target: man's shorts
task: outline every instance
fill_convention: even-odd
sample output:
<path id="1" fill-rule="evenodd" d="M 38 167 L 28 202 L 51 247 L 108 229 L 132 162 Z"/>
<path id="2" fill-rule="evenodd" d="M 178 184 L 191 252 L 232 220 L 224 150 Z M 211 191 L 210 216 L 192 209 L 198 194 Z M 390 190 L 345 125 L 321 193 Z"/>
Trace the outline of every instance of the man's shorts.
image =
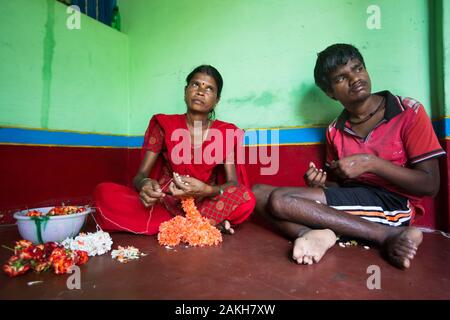
<path id="1" fill-rule="evenodd" d="M 391 192 L 383 188 L 360 184 L 351 184 L 338 187 L 332 187 L 324 189 L 326 199 L 329 206 L 340 211 L 345 211 L 353 215 L 359 216 L 367 220 L 391 226 L 405 226 L 409 225 L 413 211 L 414 210 L 408 199 L 400 195 Z"/>

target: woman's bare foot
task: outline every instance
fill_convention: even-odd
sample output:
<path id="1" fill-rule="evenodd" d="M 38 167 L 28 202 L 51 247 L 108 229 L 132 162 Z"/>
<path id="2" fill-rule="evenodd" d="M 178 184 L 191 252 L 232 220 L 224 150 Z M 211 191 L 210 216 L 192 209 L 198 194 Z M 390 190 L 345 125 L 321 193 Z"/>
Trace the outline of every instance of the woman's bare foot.
<path id="1" fill-rule="evenodd" d="M 299 264 L 309 264 L 318 263 L 321 259 L 327 250 L 335 244 L 337 238 L 335 234 L 332 230 L 326 229 L 320 230 L 311 230 L 307 232 L 302 236 L 296 239 L 294 244 L 293 253 L 293 259 Z"/>
<path id="2" fill-rule="evenodd" d="M 421 244 L 423 237 L 422 233 L 419 229 L 412 227 L 400 228 L 395 234 L 387 238 L 384 244 L 386 254 L 389 260 L 396 266 L 400 268 L 410 268 L 411 261 L 414 257 L 420 244 Z"/>
<path id="3" fill-rule="evenodd" d="M 234 234 L 234 229 L 231 227 L 231 223 L 227 220 L 225 220 L 215 226 L 223 233 L 226 234 Z"/>

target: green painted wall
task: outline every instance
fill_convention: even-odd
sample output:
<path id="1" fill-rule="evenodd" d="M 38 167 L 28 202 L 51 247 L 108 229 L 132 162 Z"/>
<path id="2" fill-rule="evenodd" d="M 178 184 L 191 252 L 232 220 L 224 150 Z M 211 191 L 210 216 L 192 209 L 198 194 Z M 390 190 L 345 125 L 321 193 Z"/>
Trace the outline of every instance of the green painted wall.
<path id="1" fill-rule="evenodd" d="M 432 110 L 434 118 L 441 118 L 444 116 L 450 116 L 450 56 L 450 2 L 443 0 L 433 0 L 430 6 L 430 51 L 432 59 L 430 61 L 431 104 L 436 107 Z"/>
<path id="2" fill-rule="evenodd" d="M 70 16 L 66 11 L 67 7 L 53 0 L 0 0 L 0 62 L 0 125 L 96 132 L 128 134 L 128 124 L 127 117 L 129 104 L 128 89 L 128 41 L 127 36 L 81 14 L 81 30 L 69 30 L 65 23 Z"/>
<path id="3" fill-rule="evenodd" d="M 151 115 L 158 112 L 169 113 L 183 112 L 185 108 L 183 98 L 184 78 L 191 69 L 200 64 L 209 63 L 217 67 L 222 74 L 225 82 L 222 99 L 217 110 L 217 116 L 245 128 L 326 124 L 340 112 L 340 106 L 330 100 L 313 84 L 313 69 L 317 52 L 336 42 L 349 42 L 360 48 L 365 58 L 373 83 L 373 90 L 388 89 L 398 94 L 414 97 L 422 102 L 431 115 L 430 80 L 429 5 L 427 0 L 282 0 L 209 0 L 192 2 L 187 0 L 118 0 L 122 12 L 123 32 L 129 36 L 130 62 L 130 134 L 142 134 Z M 369 30 L 365 22 L 373 15 L 366 12 L 371 4 L 377 4 L 381 10 L 381 30 Z"/>
<path id="4" fill-rule="evenodd" d="M 443 33 L 444 31 L 443 39 L 443 59 L 444 81 L 444 93 L 445 101 L 444 99 L 445 111 L 445 115 L 450 117 L 450 2 L 446 0 L 442 0 L 443 2 Z"/>
<path id="5" fill-rule="evenodd" d="M 430 55 L 433 59 L 430 59 L 430 84 L 431 104 L 436 107 L 431 111 L 433 112 L 432 117 L 437 118 L 445 114 L 444 105 L 444 79 L 443 56 L 444 52 L 443 45 L 443 5 L 442 0 L 436 0 L 431 3 L 429 12 L 430 24 Z"/>
<path id="6" fill-rule="evenodd" d="M 376 0 L 282 0 L 199 0 L 194 3 L 186 0 L 118 0 L 122 16 L 123 34 L 85 16 L 81 15 L 81 30 L 68 30 L 66 7 L 53 0 L 0 0 L 0 62 L 0 125 L 137 135 L 142 135 L 152 113 L 184 113 L 183 90 L 185 77 L 193 67 L 205 63 L 213 64 L 221 71 L 225 81 L 222 100 L 217 109 L 218 118 L 235 123 L 244 128 L 323 125 L 332 120 L 341 110 L 340 106 L 326 97 L 314 84 L 312 72 L 317 52 L 336 42 L 352 42 L 361 49 L 372 77 L 374 90 L 389 89 L 396 93 L 420 99 L 433 117 L 449 115 L 450 87 L 450 32 L 450 3 L 445 0 Z M 368 30 L 366 23 L 371 16 L 366 9 L 374 3 L 381 9 L 381 30 Z"/>

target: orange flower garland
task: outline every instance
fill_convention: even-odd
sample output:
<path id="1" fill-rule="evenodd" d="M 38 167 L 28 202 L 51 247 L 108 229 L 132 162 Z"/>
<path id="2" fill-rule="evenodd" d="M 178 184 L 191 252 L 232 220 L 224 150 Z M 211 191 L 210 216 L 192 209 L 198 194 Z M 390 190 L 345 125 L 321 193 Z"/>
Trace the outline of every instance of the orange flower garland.
<path id="1" fill-rule="evenodd" d="M 217 245 L 222 242 L 222 236 L 219 230 L 210 224 L 207 218 L 201 216 L 195 205 L 194 198 L 190 197 L 182 200 L 182 207 L 187 216 L 184 217 L 180 216 L 176 216 L 170 220 L 163 223 L 159 226 L 158 240 L 161 245 L 173 246 L 177 245 L 181 242 L 185 242 L 191 246 L 208 246 Z"/>

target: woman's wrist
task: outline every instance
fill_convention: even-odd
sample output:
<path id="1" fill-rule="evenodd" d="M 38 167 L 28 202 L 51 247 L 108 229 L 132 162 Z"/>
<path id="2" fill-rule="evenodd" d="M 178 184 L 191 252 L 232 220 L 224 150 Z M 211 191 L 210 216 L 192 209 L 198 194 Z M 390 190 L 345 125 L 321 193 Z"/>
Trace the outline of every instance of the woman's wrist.
<path id="1" fill-rule="evenodd" d="M 220 195 L 223 193 L 223 189 L 221 185 L 209 186 L 211 185 L 206 185 L 204 193 L 205 196 L 213 197 L 219 195 Z"/>
<path id="2" fill-rule="evenodd" d="M 143 178 L 139 181 L 138 186 L 138 191 L 141 191 L 143 187 L 148 181 L 152 181 L 153 180 L 147 177 L 146 177 L 144 178 Z"/>
<path id="3" fill-rule="evenodd" d="M 208 196 L 208 197 L 213 195 L 214 189 L 213 191 L 213 186 L 212 186 L 205 184 L 205 186 L 203 192 L 203 196 Z"/>

